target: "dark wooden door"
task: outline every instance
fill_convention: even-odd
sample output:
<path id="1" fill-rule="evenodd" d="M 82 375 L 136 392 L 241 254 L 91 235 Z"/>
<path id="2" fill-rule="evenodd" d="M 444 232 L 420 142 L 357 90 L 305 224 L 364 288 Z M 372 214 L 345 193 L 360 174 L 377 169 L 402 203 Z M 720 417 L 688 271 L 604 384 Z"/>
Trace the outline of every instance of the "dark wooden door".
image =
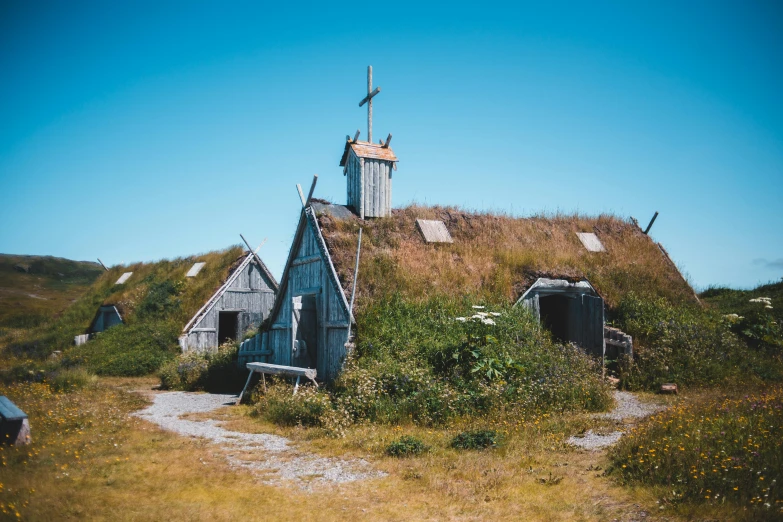
<path id="1" fill-rule="evenodd" d="M 582 345 L 589 354 L 603 358 L 604 354 L 604 303 L 602 298 L 588 295 L 582 295 L 582 322 L 583 326 L 582 337 Z"/>

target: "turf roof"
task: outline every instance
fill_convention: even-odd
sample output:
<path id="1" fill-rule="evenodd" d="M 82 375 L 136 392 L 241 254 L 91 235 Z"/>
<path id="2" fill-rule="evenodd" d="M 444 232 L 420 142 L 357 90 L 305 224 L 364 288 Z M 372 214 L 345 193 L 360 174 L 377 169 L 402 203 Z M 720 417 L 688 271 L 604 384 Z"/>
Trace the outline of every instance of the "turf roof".
<path id="1" fill-rule="evenodd" d="M 557 215 L 518 218 L 495 214 L 469 212 L 452 207 L 428 207 L 415 205 L 393 210 L 392 217 L 365 221 L 343 211 L 342 207 L 318 201 L 314 206 L 322 232 L 344 290 L 348 294 L 352 284 L 359 226 L 363 228 L 362 248 L 357 291 L 357 305 L 398 292 L 409 298 L 418 299 L 437 294 L 456 296 L 472 295 L 491 301 L 514 301 L 539 277 L 563 278 L 573 280 L 588 279 L 611 307 L 617 304 L 625 293 L 634 291 L 640 294 L 662 296 L 673 302 L 697 302 L 692 289 L 660 246 L 642 232 L 635 223 L 610 215 L 594 217 Z M 442 220 L 453 239 L 453 243 L 427 244 L 415 224 L 416 219 Z M 607 252 L 588 252 L 576 233 L 594 232 L 605 247 Z"/>

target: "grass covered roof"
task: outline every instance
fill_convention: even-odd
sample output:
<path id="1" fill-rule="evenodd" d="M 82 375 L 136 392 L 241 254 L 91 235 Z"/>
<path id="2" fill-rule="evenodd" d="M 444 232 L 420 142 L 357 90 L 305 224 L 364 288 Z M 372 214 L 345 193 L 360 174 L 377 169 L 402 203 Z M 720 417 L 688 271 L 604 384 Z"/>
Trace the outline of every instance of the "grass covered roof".
<path id="1" fill-rule="evenodd" d="M 144 310 L 155 312 L 150 307 L 161 306 L 167 309 L 159 311 L 171 319 L 185 324 L 221 286 L 249 254 L 238 245 L 225 250 L 169 260 L 113 267 L 100 276 L 91 289 L 91 292 L 101 296 L 101 304 L 116 306 L 124 320 L 133 320 L 139 311 Z M 205 262 L 204 266 L 195 277 L 185 277 L 195 262 Z M 115 284 L 119 277 L 125 272 L 133 272 L 124 284 Z"/>
<path id="2" fill-rule="evenodd" d="M 664 297 L 673 302 L 696 302 L 694 292 L 660 245 L 643 233 L 635 223 L 610 215 L 594 217 L 560 215 L 519 218 L 498 214 L 469 212 L 452 207 L 430 207 L 413 205 L 393 211 L 392 217 L 363 221 L 341 207 L 318 201 L 314 208 L 344 292 L 351 293 L 359 227 L 363 227 L 363 235 L 357 294 L 358 307 L 371 296 L 376 299 L 398 292 L 409 299 L 421 299 L 438 294 L 453 296 L 472 295 L 490 301 L 515 301 L 538 277 L 588 279 L 611 308 L 628 292 Z M 453 243 L 426 244 L 416 224 L 416 219 L 441 220 L 453 239 Z M 607 252 L 589 252 L 576 234 L 580 232 L 594 232 Z"/>

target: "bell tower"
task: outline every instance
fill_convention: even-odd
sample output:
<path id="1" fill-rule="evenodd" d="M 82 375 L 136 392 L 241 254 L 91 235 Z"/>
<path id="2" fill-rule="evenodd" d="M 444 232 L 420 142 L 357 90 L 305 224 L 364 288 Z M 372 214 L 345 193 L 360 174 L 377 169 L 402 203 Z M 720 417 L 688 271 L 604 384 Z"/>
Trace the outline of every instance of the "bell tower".
<path id="1" fill-rule="evenodd" d="M 347 179 L 347 206 L 352 207 L 355 213 L 362 219 L 372 217 L 387 217 L 391 216 L 392 200 L 392 171 L 396 169 L 397 158 L 390 147 L 392 135 L 388 135 L 386 141 L 380 140 L 378 144 L 372 143 L 372 100 L 381 90 L 380 86 L 372 90 L 372 66 L 368 66 L 368 85 L 367 96 L 362 99 L 358 106 L 368 105 L 368 141 L 359 141 L 360 131 L 357 131 L 353 139 L 348 135 L 340 164 Z"/>

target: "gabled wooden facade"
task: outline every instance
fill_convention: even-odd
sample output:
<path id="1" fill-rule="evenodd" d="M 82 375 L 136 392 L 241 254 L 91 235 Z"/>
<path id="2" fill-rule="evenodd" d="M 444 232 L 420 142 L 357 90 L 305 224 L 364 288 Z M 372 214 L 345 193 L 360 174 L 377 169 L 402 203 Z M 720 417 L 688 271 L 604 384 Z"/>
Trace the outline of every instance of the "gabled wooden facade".
<path id="1" fill-rule="evenodd" d="M 239 364 L 258 361 L 282 365 L 317 369 L 318 380 L 331 381 L 338 375 L 345 358 L 349 323 L 353 321 L 343 289 L 335 271 L 328 249 L 316 218 L 316 213 L 323 208 L 322 204 L 313 202 L 302 211 L 292 247 L 284 270 L 275 304 L 270 315 L 269 327 L 254 338 L 244 342 L 240 348 Z"/>
<path id="2" fill-rule="evenodd" d="M 254 253 L 250 252 L 223 284 L 185 326 L 179 339 L 179 343 L 183 351 L 206 351 L 215 349 L 225 340 L 238 339 L 249 329 L 257 327 L 267 318 L 274 303 L 278 287 L 277 282 L 264 264 Z"/>

